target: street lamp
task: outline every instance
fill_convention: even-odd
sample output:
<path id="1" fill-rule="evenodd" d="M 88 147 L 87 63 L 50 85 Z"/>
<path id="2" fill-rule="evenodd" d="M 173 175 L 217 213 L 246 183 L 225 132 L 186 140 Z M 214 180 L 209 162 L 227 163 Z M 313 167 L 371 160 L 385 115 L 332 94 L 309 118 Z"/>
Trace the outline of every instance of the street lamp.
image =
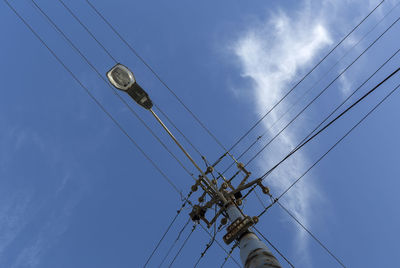
<path id="1" fill-rule="evenodd" d="M 148 110 L 152 108 L 153 104 L 151 100 L 148 95 L 137 82 L 132 72 L 125 66 L 121 64 L 116 64 L 111 70 L 107 72 L 107 77 L 113 86 L 120 90 L 124 91 L 130 95 L 139 105 Z"/>
<path id="2" fill-rule="evenodd" d="M 269 250 L 250 229 L 249 227 L 258 222 L 258 217 L 254 220 L 247 216 L 245 216 L 233 202 L 229 200 L 234 191 L 229 194 L 221 188 L 221 189 L 208 178 L 206 174 L 213 171 L 202 172 L 202 170 L 152 109 L 153 104 L 149 96 L 138 84 L 133 74 L 128 68 L 121 64 L 116 64 L 111 70 L 107 72 L 107 77 L 111 84 L 118 89 L 126 92 L 141 106 L 150 111 L 155 118 L 174 141 L 177 145 L 196 168 L 200 172 L 199 181 L 196 181 L 196 185 L 205 185 L 203 190 L 207 192 L 214 201 L 214 203 L 221 206 L 221 212 L 225 211 L 232 223 L 228 228 L 228 232 L 224 237 L 224 241 L 228 244 L 236 238 L 239 243 L 241 259 L 245 267 L 258 268 L 281 268 L 279 263 Z M 201 218 L 206 221 L 205 217 L 201 213 L 202 209 L 196 209 L 200 207 L 195 205 L 191 214 L 192 220 L 198 220 Z M 253 184 L 258 182 L 256 181 L 241 186 L 243 189 L 248 188 Z M 240 191 L 239 186 L 236 191 Z M 214 204 L 210 201 L 211 206 Z M 215 219 L 219 216 L 216 214 Z"/>

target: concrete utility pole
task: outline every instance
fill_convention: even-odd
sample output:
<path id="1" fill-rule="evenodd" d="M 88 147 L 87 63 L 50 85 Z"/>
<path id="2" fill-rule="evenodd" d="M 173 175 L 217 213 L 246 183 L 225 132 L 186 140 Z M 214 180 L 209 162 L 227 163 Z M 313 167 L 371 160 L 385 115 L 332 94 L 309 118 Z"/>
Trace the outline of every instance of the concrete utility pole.
<path id="1" fill-rule="evenodd" d="M 199 204 L 194 205 L 190 217 L 195 222 L 200 222 L 200 220 L 206 223 L 208 228 L 214 225 L 219 216 L 222 216 L 221 222 L 221 226 L 227 224 L 228 218 L 231 224 L 227 227 L 227 232 L 223 238 L 225 243 L 228 244 L 237 241 L 240 251 L 241 260 L 245 268 L 280 268 L 281 266 L 277 260 L 263 242 L 252 232 L 251 227 L 258 222 L 258 216 L 251 217 L 244 214 L 239 207 L 242 203 L 242 191 L 250 188 L 249 193 L 255 188 L 252 186 L 259 186 L 265 194 L 269 194 L 269 189 L 262 184 L 262 180 L 259 179 L 246 183 L 251 174 L 247 171 L 242 163 L 239 163 L 232 157 L 235 161 L 239 170 L 237 173 L 244 173 L 245 177 L 236 188 L 231 183 L 235 176 L 228 180 L 221 175 L 216 179 L 211 180 L 206 176 L 213 172 L 216 164 L 208 167 L 206 171 L 203 171 L 152 109 L 153 104 L 149 96 L 137 83 L 133 74 L 128 68 L 121 64 L 116 64 L 107 74 L 109 81 L 118 89 L 127 93 L 141 106 L 151 112 L 151 113 L 199 172 L 199 178 L 191 188 L 193 192 L 197 191 L 199 185 L 204 192 L 199 199 Z M 206 218 L 206 213 L 213 205 L 217 205 L 219 210 L 211 221 Z M 212 199 L 204 204 L 204 197 L 207 194 Z M 218 186 L 218 178 L 224 181 Z"/>

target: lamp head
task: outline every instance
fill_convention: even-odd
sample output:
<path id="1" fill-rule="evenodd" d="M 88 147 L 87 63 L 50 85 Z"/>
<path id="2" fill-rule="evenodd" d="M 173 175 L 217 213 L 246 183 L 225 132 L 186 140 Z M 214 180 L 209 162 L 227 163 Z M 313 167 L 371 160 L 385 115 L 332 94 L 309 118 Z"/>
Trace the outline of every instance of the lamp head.
<path id="1" fill-rule="evenodd" d="M 129 89 L 136 81 L 134 76 L 133 74 L 128 68 L 121 64 L 116 64 L 111 70 L 107 72 L 107 77 L 111 84 L 118 89 L 125 91 Z"/>
<path id="2" fill-rule="evenodd" d="M 148 110 L 152 108 L 153 104 L 149 96 L 138 83 L 137 83 L 133 74 L 127 67 L 123 65 L 118 63 L 106 74 L 108 79 L 113 86 L 118 89 L 124 91 L 131 96 L 131 98 L 144 108 Z"/>

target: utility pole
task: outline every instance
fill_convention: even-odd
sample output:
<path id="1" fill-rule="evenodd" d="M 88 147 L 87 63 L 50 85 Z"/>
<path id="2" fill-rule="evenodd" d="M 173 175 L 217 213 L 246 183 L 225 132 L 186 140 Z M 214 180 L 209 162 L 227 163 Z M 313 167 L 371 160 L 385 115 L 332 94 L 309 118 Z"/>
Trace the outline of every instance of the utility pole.
<path id="1" fill-rule="evenodd" d="M 193 221 L 198 223 L 202 220 L 210 229 L 221 215 L 221 227 L 227 224 L 229 219 L 230 224 L 227 228 L 227 232 L 223 238 L 224 242 L 229 245 L 236 240 L 240 249 L 240 256 L 244 268 L 280 268 L 281 266 L 277 260 L 267 247 L 255 234 L 250 227 L 257 224 L 259 220 L 257 216 L 251 217 L 246 215 L 239 207 L 246 196 L 257 187 L 260 187 L 264 194 L 269 194 L 269 189 L 262 184 L 262 180 L 258 179 L 248 182 L 251 172 L 247 171 L 242 163 L 238 163 L 232 155 L 237 165 L 238 171 L 233 177 L 227 180 L 222 174 L 215 179 L 210 180 L 207 175 L 214 173 L 214 168 L 220 160 L 203 171 L 152 109 L 153 104 L 149 96 L 141 87 L 137 82 L 133 74 L 128 68 L 121 64 L 117 64 L 107 73 L 107 77 L 113 86 L 129 94 L 135 102 L 150 112 L 194 166 L 200 174 L 194 185 L 191 188 L 192 192 L 196 192 L 199 186 L 203 191 L 199 199 L 199 203 L 192 206 L 192 210 L 190 216 Z M 207 219 L 205 213 L 214 206 L 218 206 L 219 210 L 211 220 Z M 233 186 L 232 181 L 239 173 L 243 173 L 244 177 L 237 187 Z M 204 202 L 205 195 L 208 195 L 212 200 Z M 243 198 L 242 191 L 249 189 L 248 193 Z M 222 182 L 218 183 L 220 177 Z"/>

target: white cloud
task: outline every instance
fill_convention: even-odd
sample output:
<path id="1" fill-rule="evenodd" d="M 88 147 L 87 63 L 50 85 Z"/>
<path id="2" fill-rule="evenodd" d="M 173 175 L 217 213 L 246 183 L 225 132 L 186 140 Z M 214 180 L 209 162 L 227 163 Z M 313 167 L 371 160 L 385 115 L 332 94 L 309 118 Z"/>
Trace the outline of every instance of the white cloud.
<path id="1" fill-rule="evenodd" d="M 234 45 L 234 52 L 239 60 L 243 77 L 250 78 L 253 84 L 252 91 L 256 105 L 256 114 L 263 114 L 281 98 L 299 78 L 300 74 L 307 71 L 325 48 L 332 44 L 332 42 L 324 14 L 327 10 L 316 4 L 314 8 L 310 1 L 305 1 L 299 12 L 290 15 L 282 11 L 271 14 L 265 23 L 255 27 L 251 27 Z M 313 180 L 304 180 L 290 191 L 283 201 L 290 210 L 308 227 L 311 223 L 311 204 L 321 198 L 318 194 L 318 190 Z M 283 168 L 276 170 L 266 182 L 271 186 L 274 193 L 278 194 L 285 190 L 299 175 L 307 169 L 307 156 L 300 152 L 293 158 L 288 160 Z M 264 171 L 266 166 L 270 167 L 291 150 L 301 138 L 297 131 L 290 128 L 284 131 L 281 135 L 268 150 L 268 153 L 258 159 L 260 170 Z M 274 136 L 277 131 L 271 129 L 272 125 L 282 113 L 287 110 L 291 103 L 285 101 L 263 121 L 263 126 L 268 132 L 269 137 Z M 297 240 L 302 250 L 301 254 L 306 256 L 306 244 L 305 233 L 300 231 L 297 236 Z M 325 7 L 333 8 L 331 3 L 324 3 Z M 287 123 L 290 119 L 283 119 L 283 124 Z"/>
<path id="2" fill-rule="evenodd" d="M 304 74 L 334 45 L 333 39 L 337 40 L 343 36 L 364 16 L 377 5 L 378 1 L 369 1 L 369 6 L 359 0 L 349 0 L 339 1 L 327 0 L 323 1 L 303 0 L 299 8 L 294 12 L 278 11 L 269 15 L 267 21 L 258 25 L 250 25 L 248 31 L 234 42 L 233 51 L 239 61 L 242 76 L 249 79 L 252 83 L 251 91 L 253 95 L 257 114 L 265 114 L 300 78 Z M 285 196 L 284 203 L 306 226 L 312 226 L 312 204 L 323 202 L 316 180 L 307 179 L 298 184 Z M 299 134 L 307 128 L 307 117 L 300 124 L 296 124 L 294 128 L 287 128 L 268 150 L 268 153 L 258 159 L 258 165 L 261 171 L 265 171 L 266 166 L 272 166 L 292 149 L 304 136 Z M 304 153 L 298 152 L 295 157 L 288 160 L 283 167 L 275 171 L 268 179 L 267 183 L 271 186 L 274 193 L 279 194 L 309 167 L 307 157 Z M 279 128 L 272 129 L 272 125 L 291 105 L 293 101 L 289 99 L 277 107 L 263 122 L 263 126 L 267 131 L 270 139 L 290 120 L 283 118 Z M 304 232 L 299 230 L 297 240 L 303 252 L 299 252 L 306 257 L 307 246 Z M 341 79 L 343 93 L 347 92 L 351 84 L 344 75 Z M 352 38 L 344 43 L 345 49 L 352 45 L 356 42 Z M 349 10 L 348 6 L 359 7 L 357 11 Z M 334 53 L 331 57 L 340 57 L 344 53 Z M 378 11 L 372 18 L 374 20 L 381 15 Z M 384 9 L 389 8 L 393 4 L 389 4 Z"/>

